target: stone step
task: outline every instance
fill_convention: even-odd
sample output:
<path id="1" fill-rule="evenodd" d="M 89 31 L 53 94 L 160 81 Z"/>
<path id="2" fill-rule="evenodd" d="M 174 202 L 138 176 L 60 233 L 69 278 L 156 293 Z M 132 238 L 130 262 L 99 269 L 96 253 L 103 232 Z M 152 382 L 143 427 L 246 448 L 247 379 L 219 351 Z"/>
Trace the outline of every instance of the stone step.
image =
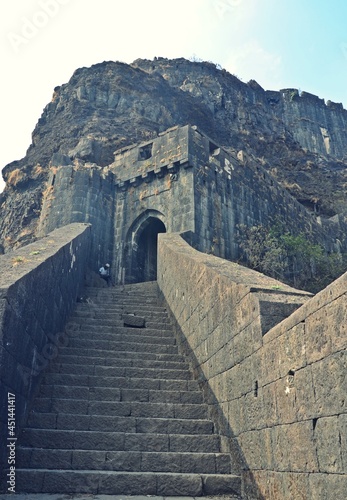
<path id="1" fill-rule="evenodd" d="M 144 283 L 121 287 L 85 289 L 83 296 L 86 301 L 78 303 L 66 327 L 67 346 L 60 348 L 59 356 L 51 365 L 45 375 L 25 428 L 19 438 L 17 447 L 16 492 L 37 493 L 78 494 L 188 496 L 227 495 L 228 500 L 240 496 L 240 477 L 233 475 L 230 455 L 220 452 L 220 439 L 211 420 L 197 381 L 193 379 L 185 358 L 179 354 L 166 309 L 157 304 L 157 283 Z M 145 318 L 145 328 L 124 327 L 123 314 L 134 314 Z"/>
<path id="2" fill-rule="evenodd" d="M 218 474 L 230 474 L 232 468 L 229 454 L 215 453 L 197 453 L 163 452 L 121 451 L 95 450 L 66 450 L 62 449 L 52 450 L 48 449 L 19 447 L 17 451 L 18 460 L 17 467 L 28 467 L 38 469 L 65 469 L 84 470 L 88 469 L 95 470 L 108 470 L 136 472 L 164 472 Z"/>
<path id="3" fill-rule="evenodd" d="M 72 317 L 77 317 L 82 316 L 99 318 L 100 319 L 120 315 L 125 313 L 124 309 L 131 309 L 135 308 L 137 309 L 143 307 L 152 314 L 156 315 L 160 318 L 162 317 L 168 319 L 167 312 L 167 308 L 158 306 L 154 301 L 151 307 L 145 306 L 141 306 L 141 304 L 127 303 L 125 304 L 121 302 L 115 302 L 111 304 L 108 304 L 107 308 L 100 308 L 96 305 L 84 304 L 77 304 L 72 314 Z"/>
<path id="4" fill-rule="evenodd" d="M 174 337 L 166 334 L 165 330 L 130 329 L 122 327 L 116 327 L 109 326 L 98 329 L 93 327 L 83 330 L 67 330 L 67 336 L 68 342 L 66 341 L 64 345 L 74 347 L 101 348 L 112 349 L 117 352 L 117 343 L 126 344 L 149 344 L 172 345 L 176 345 L 176 341 Z"/>
<path id="5" fill-rule="evenodd" d="M 84 288 L 84 295 L 86 294 L 103 296 L 107 296 L 111 294 L 116 296 L 123 297 L 132 297 L 136 298 L 140 297 L 147 298 L 158 298 L 158 288 L 156 282 L 152 282 L 154 286 L 150 287 L 146 287 L 144 283 L 133 285 L 123 285 L 125 286 L 118 285 L 109 288 L 89 287 Z"/>
<path id="6" fill-rule="evenodd" d="M 89 356 L 85 355 L 81 356 L 80 349 L 74 348 L 69 348 L 73 350 L 73 354 L 67 353 L 66 348 L 60 350 L 61 353 L 57 359 L 57 363 L 70 362 L 80 363 L 80 359 L 85 359 L 87 363 L 94 364 L 95 359 L 101 359 L 105 360 L 105 366 L 113 363 L 112 360 L 117 360 L 118 364 L 123 360 L 127 361 L 126 365 L 128 366 L 131 361 L 133 366 L 140 366 L 141 361 L 149 361 L 166 363 L 167 362 L 182 363 L 186 368 L 187 363 L 182 355 L 175 353 L 176 354 L 142 352 L 126 351 L 116 351 L 112 352 L 110 351 L 92 350 L 93 354 Z M 101 364 L 98 361 L 97 364 Z"/>
<path id="7" fill-rule="evenodd" d="M 85 375 L 50 373 L 46 373 L 43 380 L 43 385 L 62 385 L 71 386 L 73 385 L 84 386 L 92 388 L 104 388 L 108 387 L 119 388 L 138 389 L 161 390 L 168 391 L 172 390 L 183 391 L 199 391 L 199 386 L 196 380 L 179 380 L 151 379 L 137 378 L 115 377 L 101 377 Z"/>
<path id="8" fill-rule="evenodd" d="M 118 401 L 86 401 L 82 399 L 55 399 L 38 397 L 35 401 L 35 412 L 50 413 L 61 413 L 81 415 L 95 415 L 116 416 L 152 418 L 183 419 L 207 419 L 207 406 L 203 404 L 160 403 L 150 402 Z"/>
<path id="9" fill-rule="evenodd" d="M 39 396 L 44 398 L 59 399 L 83 399 L 86 401 L 124 401 L 147 402 L 164 403 L 168 402 L 173 403 L 179 403 L 200 404 L 204 402 L 201 391 L 178 391 L 156 390 L 140 388 L 136 389 L 109 387 L 91 387 L 72 385 L 73 386 L 57 385 L 44 385 L 41 386 Z"/>
<path id="10" fill-rule="evenodd" d="M 71 364 L 56 363 L 49 368 L 50 373 L 58 373 L 84 375 L 98 376 L 103 377 L 119 377 L 156 379 L 177 380 L 191 380 L 192 377 L 190 372 L 186 370 L 170 369 L 165 369 L 133 367 L 111 366 L 93 365 Z"/>
<path id="11" fill-rule="evenodd" d="M 205 419 L 154 418 L 136 417 L 128 416 L 88 415 L 84 415 L 72 413 L 41 413 L 32 411 L 29 415 L 28 424 L 28 428 L 47 429 L 105 431 L 119 431 L 120 429 L 124 432 L 137 433 L 180 434 L 214 434 L 214 425 L 212 421 Z"/>
<path id="12" fill-rule="evenodd" d="M 88 309 L 79 307 L 70 318 L 71 321 L 79 322 L 84 321 L 84 317 L 87 321 L 92 320 L 100 322 L 106 320 L 111 320 L 118 321 L 122 320 L 124 315 L 131 314 L 137 316 L 144 317 L 146 322 L 155 322 L 170 325 L 171 322 L 166 311 L 156 311 L 151 308 L 146 309 L 132 308 L 128 308 L 121 306 L 113 306 L 105 313 L 101 313 L 93 307 Z"/>
<path id="13" fill-rule="evenodd" d="M 196 435 L 141 433 L 131 433 L 108 431 L 91 431 L 71 430 L 49 429 L 37 429 L 27 428 L 22 431 L 21 438 L 21 446 L 25 447 L 49 449 L 53 450 L 62 449 L 125 451 L 170 452 L 181 452 L 218 453 L 220 449 L 220 440 L 219 436 L 215 434 L 209 435 Z"/>
<path id="14" fill-rule="evenodd" d="M 35 493 L 77 494 L 122 495 L 198 496 L 215 495 L 240 495 L 241 485 L 239 476 L 223 474 L 185 474 L 157 472 L 141 472 L 74 470 L 22 469 L 16 469 L 16 492 Z"/>
<path id="15" fill-rule="evenodd" d="M 177 355 L 178 351 L 177 346 L 173 345 L 148 344 L 134 343 L 118 342 L 115 351 L 118 352 L 133 352 L 141 354 L 158 354 L 156 355 L 166 354 Z M 97 357 L 104 356 L 108 351 L 110 358 L 112 355 L 112 351 L 99 348 L 72 347 L 68 346 L 61 349 L 61 355 L 77 355 L 89 357 Z"/>
<path id="16" fill-rule="evenodd" d="M 167 314 L 167 310 L 164 306 L 158 305 L 156 301 L 146 301 L 121 300 L 109 298 L 104 299 L 94 298 L 88 298 L 86 302 L 77 304 L 76 311 L 92 311 L 96 313 L 102 313 L 103 315 L 109 313 L 117 313 L 124 314 L 125 312 L 139 314 L 137 311 L 143 311 L 151 315 L 160 315 Z"/>
<path id="17" fill-rule="evenodd" d="M 121 290 L 119 287 L 105 288 L 86 287 L 83 292 L 81 296 L 89 296 L 94 297 L 96 296 L 101 298 L 110 297 L 116 297 L 120 299 L 128 299 L 137 300 L 141 299 L 146 300 L 153 300 L 158 301 L 158 289 L 154 290 L 125 290 Z"/>
<path id="18" fill-rule="evenodd" d="M 158 297 L 157 293 L 125 293 L 121 291 L 117 291 L 114 287 L 112 290 L 107 290 L 103 291 L 99 289 L 100 290 L 94 290 L 88 287 L 89 288 L 85 288 L 84 292 L 82 295 L 83 297 L 98 298 L 106 299 L 110 297 L 117 300 L 122 301 L 128 300 L 133 301 L 139 301 L 141 300 L 145 302 L 152 301 L 157 305 L 158 301 Z"/>
<path id="19" fill-rule="evenodd" d="M 143 300 L 145 302 L 150 301 L 154 301 L 158 305 L 158 294 L 149 292 L 137 293 L 126 293 L 119 291 L 114 288 L 107 290 L 106 288 L 104 291 L 100 289 L 96 291 L 89 288 L 85 288 L 84 292 L 82 293 L 82 297 L 98 298 L 105 299 L 110 298 L 122 301 L 126 300 L 137 301 Z"/>
<path id="20" fill-rule="evenodd" d="M 89 318 L 85 320 L 81 317 L 77 318 L 71 318 L 65 329 L 67 332 L 86 331 L 104 330 L 108 328 L 122 329 L 124 331 L 125 327 L 130 334 L 138 333 L 140 334 L 149 331 L 148 335 L 151 335 L 152 330 L 155 330 L 154 334 L 159 336 L 163 335 L 167 336 L 172 335 L 172 328 L 170 324 L 160 320 L 156 320 L 156 318 L 152 318 L 152 320 L 146 320 L 146 326 L 142 328 L 136 328 L 128 326 L 124 326 L 122 319 L 109 319 L 99 320 L 95 318 Z M 135 316 L 136 319 L 139 316 Z"/>
<path id="21" fill-rule="evenodd" d="M 91 314 L 85 317 L 83 315 L 71 317 L 69 322 L 66 326 L 66 330 L 70 331 L 81 330 L 89 330 L 89 326 L 103 328 L 108 326 L 112 326 L 115 328 L 126 328 L 121 314 L 110 314 L 102 318 L 95 317 Z M 152 317 L 146 320 L 146 329 L 151 330 L 157 330 L 158 334 L 162 329 L 164 334 L 168 336 L 170 334 L 172 337 L 172 329 L 171 325 L 165 316 L 162 318 Z M 136 331 L 133 327 L 131 331 Z"/>
<path id="22" fill-rule="evenodd" d="M 117 302 L 110 298 L 106 299 L 101 299 L 89 299 L 89 303 L 81 303 L 77 304 L 76 311 L 93 311 L 97 312 L 106 311 L 113 314 L 117 313 L 122 314 L 127 313 L 131 314 L 155 316 L 156 315 L 163 315 L 168 313 L 165 307 L 158 306 L 155 302 L 151 303 L 147 303 L 130 301 Z"/>
<path id="23" fill-rule="evenodd" d="M 146 336 L 145 333 L 140 334 L 124 332 L 125 333 L 120 333 L 121 329 L 114 330 L 119 333 L 113 333 L 113 337 L 112 340 L 104 340 L 100 338 L 93 339 L 85 338 L 82 333 L 79 338 L 75 337 L 71 338 L 69 344 L 72 347 L 76 347 L 110 350 L 117 350 L 118 343 L 123 344 L 137 344 L 144 345 L 142 344 L 170 346 L 176 345 L 176 340 L 172 337 L 166 337 Z"/>
<path id="24" fill-rule="evenodd" d="M 135 352 L 141 354 L 168 354 L 177 355 L 178 351 L 177 346 L 173 345 L 147 344 L 136 343 L 118 342 L 115 351 L 118 352 Z M 116 347 L 112 346 L 107 349 L 102 350 L 101 348 L 72 347 L 68 346 L 61 349 L 61 355 L 77 355 L 89 357 L 90 356 L 94 356 L 98 357 L 103 356 L 105 352 L 109 352 L 111 357 L 114 351 L 108 350 Z"/>
<path id="25" fill-rule="evenodd" d="M 75 354 L 60 355 L 57 361 L 60 364 L 68 363 L 69 364 L 88 364 L 95 365 L 93 364 L 108 366 L 120 366 L 148 368 L 156 368 L 177 369 L 186 370 L 189 366 L 187 362 L 179 360 L 181 358 L 177 357 L 178 360 L 167 360 L 143 359 L 139 358 L 133 359 L 130 357 L 123 358 L 120 353 L 108 351 L 96 351 L 95 356 L 83 356 L 79 355 L 79 351 L 76 347 Z"/>
<path id="26" fill-rule="evenodd" d="M 82 360 L 84 359 L 92 364 L 94 359 L 105 359 L 105 366 L 112 366 L 116 363 L 118 367 L 124 358 L 125 363 L 124 366 L 129 365 L 129 361 L 133 361 L 132 365 L 135 366 L 141 367 L 141 361 L 159 361 L 164 363 L 164 367 L 166 362 L 185 363 L 184 358 L 179 354 L 173 354 L 153 352 L 121 351 L 122 350 L 113 351 L 104 351 L 100 349 L 80 349 L 68 346 L 61 350 L 61 355 L 52 363 L 51 368 L 53 368 L 57 365 L 63 364 L 66 358 L 69 363 L 69 359 L 76 358 L 76 364 L 85 364 L 84 362 L 80 363 L 77 359 Z M 144 365 L 146 368 L 147 364 Z"/>

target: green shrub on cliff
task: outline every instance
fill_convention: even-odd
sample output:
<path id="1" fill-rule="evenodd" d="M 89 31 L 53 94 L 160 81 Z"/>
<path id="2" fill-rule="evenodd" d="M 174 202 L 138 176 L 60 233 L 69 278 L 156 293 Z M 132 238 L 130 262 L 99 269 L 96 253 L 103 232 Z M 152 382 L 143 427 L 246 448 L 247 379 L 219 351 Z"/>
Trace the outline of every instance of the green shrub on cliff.
<path id="1" fill-rule="evenodd" d="M 304 289 L 315 293 L 324 288 L 342 274 L 347 269 L 347 255 L 339 253 L 328 254 L 321 245 L 310 243 L 303 234 L 293 235 L 285 231 L 281 225 L 276 224 L 270 228 L 261 225 L 249 227 L 242 225 L 238 226 L 239 232 L 238 242 L 241 252 L 242 263 L 256 270 L 300 289 Z"/>

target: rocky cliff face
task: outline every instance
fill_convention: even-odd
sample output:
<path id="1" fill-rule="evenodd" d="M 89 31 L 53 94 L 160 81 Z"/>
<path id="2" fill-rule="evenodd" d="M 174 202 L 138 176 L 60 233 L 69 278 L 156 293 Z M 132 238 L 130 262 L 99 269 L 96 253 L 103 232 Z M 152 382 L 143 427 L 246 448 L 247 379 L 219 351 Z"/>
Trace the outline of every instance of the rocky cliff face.
<path id="1" fill-rule="evenodd" d="M 46 107 L 34 130 L 31 144 L 25 157 L 6 166 L 3 172 L 7 185 L 0 199 L 1 213 L 0 229 L 3 249 L 23 244 L 31 240 L 41 208 L 42 196 L 49 170 L 56 165 L 88 162 L 103 166 L 113 163 L 113 151 L 123 146 L 153 138 L 159 133 L 174 125 L 195 124 L 220 145 L 237 151 L 244 150 L 250 161 L 260 162 L 300 201 L 309 208 L 327 217 L 346 210 L 345 198 L 347 181 L 347 111 L 337 104 L 324 102 L 317 97 L 291 89 L 276 92 L 263 90 L 254 80 L 245 84 L 232 75 L 210 63 L 191 62 L 183 59 L 171 60 L 160 58 L 153 61 L 139 60 L 130 65 L 114 62 L 106 62 L 77 70 L 68 83 L 54 89 L 52 100 Z"/>

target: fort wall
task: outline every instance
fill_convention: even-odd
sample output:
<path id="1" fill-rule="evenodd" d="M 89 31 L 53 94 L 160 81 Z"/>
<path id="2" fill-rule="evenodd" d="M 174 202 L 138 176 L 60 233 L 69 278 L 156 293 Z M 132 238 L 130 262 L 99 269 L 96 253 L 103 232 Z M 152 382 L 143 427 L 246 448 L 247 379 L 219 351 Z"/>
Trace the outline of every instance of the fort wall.
<path id="1" fill-rule="evenodd" d="M 280 114 L 282 119 L 295 138 L 303 148 L 317 152 L 323 155 L 329 155 L 339 158 L 346 158 L 346 149 L 345 145 L 347 125 L 347 111 L 343 109 L 342 104 L 325 101 L 317 96 L 307 92 L 300 92 L 296 89 L 283 89 L 278 93 L 280 96 Z"/>
<path id="2" fill-rule="evenodd" d="M 57 228 L 63 227 L 72 223 L 88 223 L 92 225 L 91 240 L 91 251 L 89 259 L 89 264 L 92 269 L 97 269 L 106 262 L 111 260 L 113 252 L 114 195 L 114 177 L 112 173 L 103 171 L 99 166 L 87 164 L 81 168 L 71 165 L 66 165 L 52 168 L 44 194 L 40 219 L 36 236 L 41 237 Z"/>
<path id="3" fill-rule="evenodd" d="M 59 166 L 51 174 L 46 190 L 37 235 L 41 236 L 57 227 L 73 222 L 86 222 L 92 224 L 92 240 L 89 266 L 95 270 L 106 261 L 112 262 L 113 273 L 116 283 L 140 281 L 137 255 L 141 234 L 150 220 L 161 220 L 161 230 L 168 232 L 194 232 L 194 245 L 198 250 L 236 261 L 240 256 L 239 248 L 240 226 L 266 225 L 271 226 L 279 222 L 293 235 L 305 234 L 312 243 L 319 243 L 329 252 L 335 251 L 337 238 L 343 251 L 347 246 L 341 220 L 320 222 L 317 218 L 298 202 L 270 176 L 262 166 L 254 163 L 244 151 L 235 152 L 223 150 L 195 127 L 187 126 L 170 129 L 152 140 L 116 151 L 114 162 L 107 167 L 102 168 L 92 164 Z"/>
<path id="4" fill-rule="evenodd" d="M 249 499 L 333 498 L 343 500 L 347 486 L 347 424 L 346 375 L 347 362 L 346 347 L 347 274 L 313 297 L 239 265 L 195 251 L 177 235 L 159 235 L 158 285 L 172 315 L 181 349 L 187 353 L 197 378 L 205 389 L 206 398 L 212 415 L 224 437 L 222 445 L 238 459 L 242 469 L 244 496 Z"/>
<path id="5" fill-rule="evenodd" d="M 310 241 L 320 244 L 331 252 L 337 236 L 343 240 L 338 224 L 328 223 L 324 228 L 318 223 L 314 214 L 310 213 L 284 189 L 275 180 L 261 165 L 255 165 L 242 150 L 236 155 L 217 147 L 205 136 L 197 131 L 192 132 L 191 146 L 195 165 L 194 186 L 195 208 L 195 230 L 198 250 L 232 260 L 240 258 L 238 243 L 241 236 L 240 225 L 253 226 L 258 225 L 273 226 L 280 223 L 292 234 L 305 234 Z"/>
<path id="6" fill-rule="evenodd" d="M 2 403 L 0 413 L 0 433 L 3 441 L 8 435 L 6 402 L 10 393 L 15 395 L 16 437 L 25 422 L 30 408 L 30 404 L 39 386 L 43 372 L 51 360 L 57 356 L 59 346 L 66 345 L 69 340 L 62 332 L 68 317 L 75 306 L 78 294 L 83 286 L 90 246 L 90 227 L 85 224 L 73 224 L 56 230 L 40 240 L 0 257 L 0 399 Z M 6 446 L 1 446 L 0 462 L 5 460 Z"/>

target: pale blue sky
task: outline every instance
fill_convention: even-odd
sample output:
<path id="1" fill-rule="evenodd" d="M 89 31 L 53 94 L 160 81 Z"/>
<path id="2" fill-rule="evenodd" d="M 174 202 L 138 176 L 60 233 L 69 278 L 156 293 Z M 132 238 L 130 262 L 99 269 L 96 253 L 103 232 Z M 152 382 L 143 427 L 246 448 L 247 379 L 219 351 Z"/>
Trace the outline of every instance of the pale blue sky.
<path id="1" fill-rule="evenodd" d="M 347 2 L 343 0 L 207 0 L 177 0 L 170 2 L 159 0 L 24 0 L 7 1 L 0 3 L 0 20 L 2 72 L 0 91 L 3 130 L 0 152 L 0 169 L 9 162 L 23 157 L 31 141 L 31 134 L 45 105 L 50 101 L 54 87 L 67 82 L 76 68 L 107 60 L 130 62 L 139 57 L 151 59 L 155 56 L 197 58 L 217 63 L 246 82 L 253 78 L 266 89 L 297 88 L 316 94 L 323 98 L 342 103 L 347 109 Z"/>

